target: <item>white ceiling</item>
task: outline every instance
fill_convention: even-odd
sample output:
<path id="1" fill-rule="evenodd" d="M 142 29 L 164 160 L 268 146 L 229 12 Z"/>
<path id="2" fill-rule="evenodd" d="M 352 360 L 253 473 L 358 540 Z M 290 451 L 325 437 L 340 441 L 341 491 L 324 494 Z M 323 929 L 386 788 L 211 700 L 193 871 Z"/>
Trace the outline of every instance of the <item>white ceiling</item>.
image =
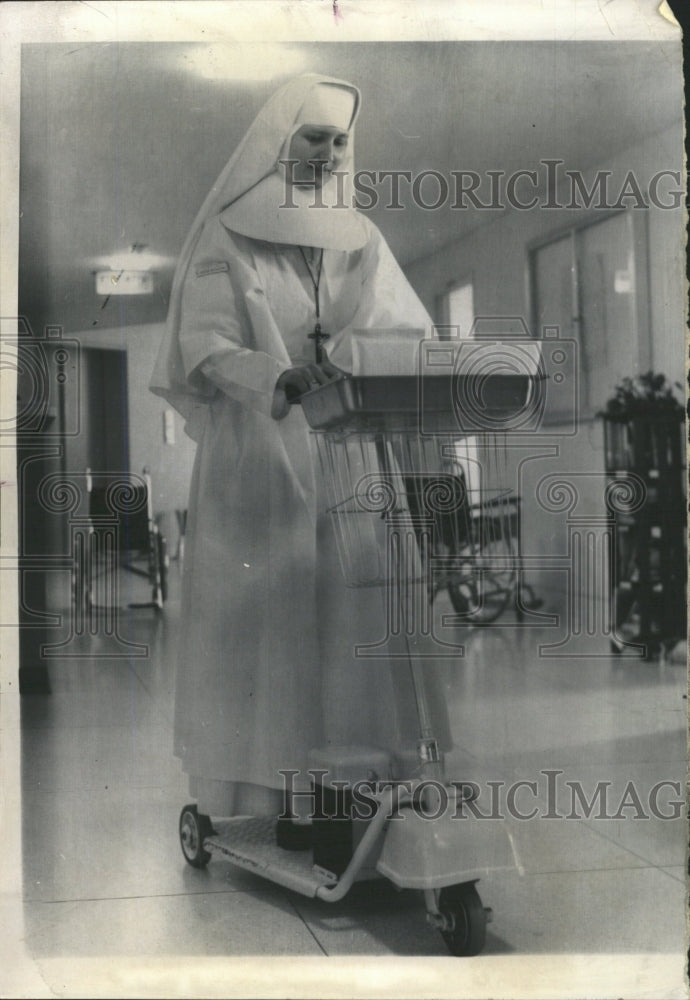
<path id="1" fill-rule="evenodd" d="M 25 45 L 22 55 L 20 307 L 34 323 L 53 322 L 71 331 L 153 322 L 164 319 L 173 263 L 198 206 L 265 98 L 294 72 L 322 72 L 356 82 L 364 97 L 356 136 L 357 168 L 411 170 L 503 170 L 534 169 L 544 157 L 561 158 L 571 170 L 593 166 L 681 118 L 681 52 L 679 42 L 396 43 L 300 44 L 282 50 L 260 46 L 199 52 L 198 46 L 177 44 Z M 403 264 L 467 234 L 477 223 L 477 212 L 423 211 L 410 206 L 404 212 L 379 209 L 370 213 Z M 101 298 L 95 294 L 91 261 L 138 243 L 169 260 L 157 272 L 154 296 Z M 227 69 L 244 79 L 212 78 Z"/>

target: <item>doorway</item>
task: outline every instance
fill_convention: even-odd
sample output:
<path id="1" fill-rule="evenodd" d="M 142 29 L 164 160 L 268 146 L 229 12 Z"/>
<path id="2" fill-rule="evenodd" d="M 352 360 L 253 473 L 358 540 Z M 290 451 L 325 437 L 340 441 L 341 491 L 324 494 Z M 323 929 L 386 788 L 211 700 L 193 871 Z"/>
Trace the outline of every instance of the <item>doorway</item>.
<path id="1" fill-rule="evenodd" d="M 622 377 L 646 371 L 651 362 L 646 219 L 631 210 L 620 210 L 584 223 L 532 246 L 530 258 L 533 328 L 537 334 L 546 326 L 558 326 L 560 339 L 573 339 L 579 347 L 581 386 L 581 417 L 590 418 L 601 409 Z M 579 374 L 571 368 L 565 375 L 570 382 Z M 573 364 L 574 354 L 565 364 Z"/>
<path id="2" fill-rule="evenodd" d="M 117 475 L 126 475 L 129 471 L 129 416 L 127 370 L 127 352 L 123 350 L 84 348 L 82 356 L 84 415 L 84 424 L 82 436 L 83 468 L 88 468 L 95 472 Z"/>

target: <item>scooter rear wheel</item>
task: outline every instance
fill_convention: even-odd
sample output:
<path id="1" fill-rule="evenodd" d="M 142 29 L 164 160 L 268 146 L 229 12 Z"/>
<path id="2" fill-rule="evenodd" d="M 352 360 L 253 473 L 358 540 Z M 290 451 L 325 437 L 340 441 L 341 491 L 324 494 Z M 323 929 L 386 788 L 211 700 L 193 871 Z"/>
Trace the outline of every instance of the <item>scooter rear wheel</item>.
<path id="1" fill-rule="evenodd" d="M 464 883 L 447 887 L 441 890 L 439 898 L 439 909 L 447 921 L 449 926 L 440 932 L 450 953 L 455 956 L 467 957 L 479 954 L 485 945 L 486 936 L 487 914 L 474 883 Z"/>
<path id="2" fill-rule="evenodd" d="M 186 861 L 194 868 L 204 868 L 211 859 L 211 853 L 204 849 L 204 839 L 213 833 L 212 825 L 209 817 L 204 814 L 199 814 L 195 805 L 186 805 L 182 810 L 179 822 L 179 830 L 181 849 Z"/>

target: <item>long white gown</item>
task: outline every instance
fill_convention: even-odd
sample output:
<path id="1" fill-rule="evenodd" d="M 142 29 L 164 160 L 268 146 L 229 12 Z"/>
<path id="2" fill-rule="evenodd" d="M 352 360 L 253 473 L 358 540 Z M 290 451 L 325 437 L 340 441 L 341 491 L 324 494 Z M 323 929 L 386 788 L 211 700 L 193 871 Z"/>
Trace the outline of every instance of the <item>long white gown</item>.
<path id="1" fill-rule="evenodd" d="M 300 407 L 292 406 L 280 420 L 272 416 L 276 379 L 284 369 L 313 359 L 314 289 L 298 247 L 263 242 L 230 232 L 221 214 L 209 220 L 198 243 L 183 290 L 180 335 L 181 354 L 188 380 L 206 394 L 214 386 L 215 393 L 203 410 L 189 504 L 175 716 L 175 749 L 197 795 L 206 795 L 205 810 L 217 814 L 261 809 L 261 796 L 236 795 L 239 788 L 282 789 L 281 768 L 305 771 L 310 748 L 359 743 L 396 750 L 418 738 L 415 704 L 406 659 L 362 659 L 354 656 L 354 646 L 385 638 L 384 594 L 375 588 L 353 589 L 344 584 L 315 457 L 314 441 Z M 378 328 L 429 328 L 430 320 L 377 229 L 365 219 L 370 235 L 363 249 L 351 252 L 324 250 L 320 286 L 321 324 L 332 335 L 326 347 L 335 364 L 350 368 L 348 332 Z M 428 691 L 440 741 L 448 745 L 447 719 L 430 663 Z M 267 811 L 275 808 L 275 795 L 264 797 Z"/>

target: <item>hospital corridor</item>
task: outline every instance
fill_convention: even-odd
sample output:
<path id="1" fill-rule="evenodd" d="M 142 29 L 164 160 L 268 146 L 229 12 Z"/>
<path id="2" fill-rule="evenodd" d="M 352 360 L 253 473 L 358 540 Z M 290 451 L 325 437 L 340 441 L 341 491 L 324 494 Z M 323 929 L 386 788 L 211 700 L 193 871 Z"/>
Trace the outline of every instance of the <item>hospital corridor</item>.
<path id="1" fill-rule="evenodd" d="M 438 932 L 425 924 L 421 892 L 395 889 L 387 880 L 360 883 L 337 905 L 308 899 L 218 859 L 199 871 L 185 863 L 177 832 L 180 809 L 188 799 L 185 777 L 171 754 L 173 661 L 179 634 L 179 587 L 173 562 L 170 597 L 163 615 L 134 609 L 122 618 L 121 634 L 149 648 L 148 657 L 108 659 L 108 639 L 94 638 L 91 659 L 55 660 L 50 667 L 51 695 L 23 698 L 21 724 L 25 944 L 35 956 L 354 955 L 442 956 L 446 951 Z M 659 819 L 650 811 L 649 794 L 659 782 L 675 782 L 682 790 L 685 772 L 685 653 L 680 648 L 662 664 L 599 654 L 546 660 L 537 654 L 545 632 L 506 626 L 475 630 L 464 636 L 465 655 L 446 666 L 445 683 L 455 744 L 448 771 L 482 786 L 482 812 L 491 813 L 488 782 L 502 782 L 502 809 L 506 790 L 520 780 L 536 782 L 536 794 L 523 790 L 516 802 L 525 815 L 538 806 L 538 817 L 513 824 L 520 869 L 487 875 L 478 883 L 484 903 L 494 910 L 483 955 L 550 953 L 658 953 L 678 956 L 684 948 L 685 819 Z M 607 813 L 618 812 L 628 783 L 633 782 L 642 806 L 624 808 L 617 819 L 589 817 L 574 818 L 567 780 L 579 781 L 589 801 L 600 781 L 609 782 Z M 667 786 L 659 792 L 657 814 L 674 816 L 672 801 L 683 797 Z M 561 772 L 550 811 L 561 818 L 545 820 L 550 793 L 544 771 Z"/>
<path id="2" fill-rule="evenodd" d="M 653 38 L 564 35 L 497 41 L 453 37 L 276 42 L 207 41 L 35 41 L 20 46 L 18 309 L 2 316 L 3 375 L 16 389 L 16 411 L 0 425 L 5 460 L 2 573 L 7 599 L 0 694 L 6 891 L 0 892 L 0 938 L 34 978 L 16 995 L 87 995 L 118 996 L 351 996 L 634 997 L 685 995 L 687 807 L 687 467 L 682 67 L 679 31 L 666 20 Z"/>

